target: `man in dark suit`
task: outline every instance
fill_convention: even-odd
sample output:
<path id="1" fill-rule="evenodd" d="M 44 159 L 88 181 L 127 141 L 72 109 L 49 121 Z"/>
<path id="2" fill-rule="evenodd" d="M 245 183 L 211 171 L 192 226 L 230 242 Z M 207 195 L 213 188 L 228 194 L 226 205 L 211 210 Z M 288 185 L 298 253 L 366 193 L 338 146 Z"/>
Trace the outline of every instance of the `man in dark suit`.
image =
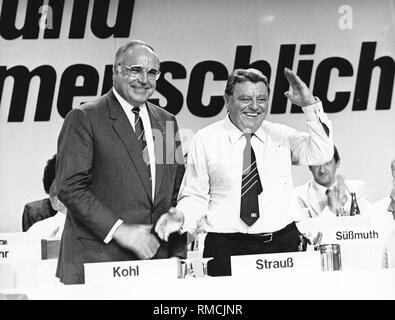
<path id="1" fill-rule="evenodd" d="M 57 213 L 57 210 L 53 209 L 50 198 L 46 198 L 44 199 L 38 200 L 27 203 L 24 208 L 22 216 L 22 228 L 23 232 L 27 231 L 33 224 L 37 222 L 53 216 Z M 43 185 L 45 193 L 49 195 L 50 188 L 55 178 L 56 153 L 52 158 L 48 160 L 44 169 L 43 176 Z"/>
<path id="2" fill-rule="evenodd" d="M 159 58 L 149 44 L 133 39 L 119 48 L 116 54 L 113 70 L 113 88 L 105 95 L 94 101 L 86 103 L 70 111 L 65 120 L 58 139 L 57 175 L 58 197 L 68 209 L 58 262 L 57 275 L 64 284 L 84 283 L 84 263 L 177 257 L 186 258 L 186 237 L 177 234 L 166 242 L 160 240 L 152 231 L 152 227 L 161 215 L 166 212 L 176 201 L 179 188 L 184 172 L 184 164 L 176 119 L 173 115 L 147 101 L 155 91 L 160 65 Z"/>

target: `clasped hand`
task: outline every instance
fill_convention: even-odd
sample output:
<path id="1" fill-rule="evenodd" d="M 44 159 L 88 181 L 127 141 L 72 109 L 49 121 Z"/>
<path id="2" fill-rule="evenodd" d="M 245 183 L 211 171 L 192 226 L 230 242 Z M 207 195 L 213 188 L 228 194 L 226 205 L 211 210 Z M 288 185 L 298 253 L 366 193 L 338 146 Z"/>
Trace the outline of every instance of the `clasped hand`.
<path id="1" fill-rule="evenodd" d="M 122 247 L 132 251 L 141 259 L 149 259 L 153 257 L 156 253 L 160 245 L 160 244 L 156 236 L 151 232 L 152 228 L 152 225 L 142 225 L 138 224 L 128 225 L 123 223 L 115 230 L 113 237 L 116 242 Z"/>
<path id="2" fill-rule="evenodd" d="M 344 179 L 341 175 L 337 175 L 339 176 L 336 176 L 336 185 L 333 189 L 328 192 L 328 206 L 329 208 L 332 212 L 336 213 L 338 209 L 343 208 L 343 207 L 346 203 L 348 199 L 347 192 L 348 189 L 344 181 Z"/>
<path id="3" fill-rule="evenodd" d="M 173 207 L 171 207 L 168 212 L 164 214 L 159 218 L 155 227 L 155 231 L 161 240 L 168 241 L 169 235 L 174 232 L 178 232 L 181 228 L 183 224 L 184 220 L 184 216 L 182 212 Z"/>

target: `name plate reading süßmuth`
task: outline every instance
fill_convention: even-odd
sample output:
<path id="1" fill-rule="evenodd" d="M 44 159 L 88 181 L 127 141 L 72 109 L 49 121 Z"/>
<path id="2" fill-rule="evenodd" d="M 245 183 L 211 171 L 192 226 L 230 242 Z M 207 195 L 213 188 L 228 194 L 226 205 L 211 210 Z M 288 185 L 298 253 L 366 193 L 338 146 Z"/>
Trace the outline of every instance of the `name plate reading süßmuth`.
<path id="1" fill-rule="evenodd" d="M 325 237 L 325 241 L 328 243 L 351 243 L 371 241 L 379 241 L 383 240 L 383 232 L 371 227 L 364 227 L 356 226 L 354 227 L 332 228 L 327 228 L 323 229 L 323 233 Z"/>
<path id="2" fill-rule="evenodd" d="M 279 271 L 283 272 L 296 270 L 301 271 L 309 270 L 314 271 L 321 271 L 321 266 L 320 253 L 317 251 L 306 251 L 304 252 L 296 252 L 284 253 L 266 254 L 231 256 L 231 263 L 232 277 L 238 277 L 255 276 L 264 272 Z"/>
<path id="3" fill-rule="evenodd" d="M 84 263 L 85 283 L 87 284 L 106 283 L 124 281 L 128 281 L 136 279 L 144 279 L 163 278 L 167 279 L 171 278 L 178 279 L 180 272 L 180 260 L 176 258 L 170 258 L 168 259 L 144 260 L 110 262 L 88 263 Z"/>
<path id="4" fill-rule="evenodd" d="M 41 240 L 36 240 L 34 241 L 29 241 L 22 243 L 7 245 L 0 245 L 0 263 L 16 262 L 21 261 L 34 261 L 41 260 L 42 257 L 41 252 Z"/>

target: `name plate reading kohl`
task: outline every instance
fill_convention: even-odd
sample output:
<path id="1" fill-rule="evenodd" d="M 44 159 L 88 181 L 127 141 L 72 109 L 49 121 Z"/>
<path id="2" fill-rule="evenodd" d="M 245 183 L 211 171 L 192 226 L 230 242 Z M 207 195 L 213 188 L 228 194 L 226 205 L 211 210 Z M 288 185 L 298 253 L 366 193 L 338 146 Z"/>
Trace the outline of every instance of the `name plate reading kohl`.
<path id="1" fill-rule="evenodd" d="M 17 244 L 5 245 L 0 245 L 0 263 L 16 262 L 31 261 L 36 261 L 41 260 L 42 256 L 41 251 L 41 240 L 35 240 Z"/>
<path id="2" fill-rule="evenodd" d="M 144 260 L 128 261 L 109 262 L 89 263 L 84 263 L 85 282 L 86 284 L 107 283 L 140 279 L 151 279 L 156 278 L 167 279 L 172 278 L 177 279 L 179 274 L 180 266 L 180 260 L 176 258 L 171 258 L 167 259 Z"/>
<path id="3" fill-rule="evenodd" d="M 354 227 L 332 228 L 327 228 L 323 230 L 324 237 L 326 243 L 359 243 L 369 241 L 369 242 L 374 241 L 382 241 L 384 237 L 381 231 L 371 227 L 360 227 L 356 226 Z"/>
<path id="4" fill-rule="evenodd" d="M 306 251 L 304 252 L 296 252 L 284 253 L 266 254 L 231 256 L 231 267 L 232 277 L 247 277 L 260 275 L 263 273 L 277 271 L 281 272 L 288 271 L 316 271 L 321 272 L 321 264 L 320 253 L 317 251 Z"/>

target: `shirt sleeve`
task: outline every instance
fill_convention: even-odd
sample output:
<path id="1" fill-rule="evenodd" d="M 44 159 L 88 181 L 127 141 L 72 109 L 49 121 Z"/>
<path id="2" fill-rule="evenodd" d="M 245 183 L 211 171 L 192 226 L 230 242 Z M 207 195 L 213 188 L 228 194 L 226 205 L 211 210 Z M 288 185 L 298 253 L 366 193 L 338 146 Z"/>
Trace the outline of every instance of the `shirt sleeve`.
<path id="1" fill-rule="evenodd" d="M 322 103 L 319 101 L 309 106 L 303 107 L 302 109 L 306 117 L 306 122 L 308 129 L 308 133 L 300 131 L 294 130 L 288 138 L 292 157 L 292 163 L 296 165 L 319 165 L 327 162 L 332 159 L 334 151 L 332 123 L 331 122 L 323 111 Z"/>
<path id="2" fill-rule="evenodd" d="M 184 213 L 184 223 L 181 232 L 188 232 L 192 233 L 196 230 L 198 221 L 207 214 L 210 199 L 209 192 L 209 175 L 207 170 L 205 149 L 198 132 L 192 139 L 189 148 L 185 174 L 182 181 L 178 198 L 177 209 Z"/>
<path id="3" fill-rule="evenodd" d="M 107 244 L 113 239 L 113 235 L 118 227 L 123 223 L 123 220 L 119 219 L 118 219 L 114 225 L 110 230 L 105 239 L 104 238 L 104 243 Z"/>

